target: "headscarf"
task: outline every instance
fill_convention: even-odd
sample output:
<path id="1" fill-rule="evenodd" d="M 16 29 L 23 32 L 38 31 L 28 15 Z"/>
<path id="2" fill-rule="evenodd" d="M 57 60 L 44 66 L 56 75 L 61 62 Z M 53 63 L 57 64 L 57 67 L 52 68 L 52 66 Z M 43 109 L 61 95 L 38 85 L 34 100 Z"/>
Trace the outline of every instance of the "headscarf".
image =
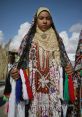
<path id="1" fill-rule="evenodd" d="M 46 11 L 50 14 L 51 14 L 49 9 L 45 7 L 40 7 L 37 11 L 37 18 L 42 11 Z"/>

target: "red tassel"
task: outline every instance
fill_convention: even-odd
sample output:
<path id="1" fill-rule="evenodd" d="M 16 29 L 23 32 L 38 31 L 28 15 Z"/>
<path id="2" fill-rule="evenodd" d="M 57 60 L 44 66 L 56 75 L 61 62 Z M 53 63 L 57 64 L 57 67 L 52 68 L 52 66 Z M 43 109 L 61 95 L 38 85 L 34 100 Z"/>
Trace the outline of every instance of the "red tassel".
<path id="1" fill-rule="evenodd" d="M 27 91 L 29 99 L 32 100 L 33 99 L 33 95 L 32 91 L 28 77 L 25 70 L 23 70 L 24 76 L 25 78 Z"/>
<path id="2" fill-rule="evenodd" d="M 68 76 L 69 80 L 68 82 L 69 92 L 70 100 L 73 104 L 75 100 L 74 90 L 74 87 L 72 79 L 72 75 L 70 75 Z"/>

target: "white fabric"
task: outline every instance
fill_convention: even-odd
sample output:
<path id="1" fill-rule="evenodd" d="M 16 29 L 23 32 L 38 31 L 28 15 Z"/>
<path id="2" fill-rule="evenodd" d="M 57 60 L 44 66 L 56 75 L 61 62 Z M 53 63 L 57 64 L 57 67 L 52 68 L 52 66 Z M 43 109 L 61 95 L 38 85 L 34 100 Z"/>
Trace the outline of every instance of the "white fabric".
<path id="1" fill-rule="evenodd" d="M 63 117 L 66 117 L 67 111 L 67 104 L 63 104 L 62 107 L 63 113 Z"/>
<path id="2" fill-rule="evenodd" d="M 13 66 L 13 65 L 9 63 L 8 66 L 8 73 L 10 71 Z"/>
<path id="3" fill-rule="evenodd" d="M 59 66 L 60 76 L 60 80 L 59 84 L 60 88 L 60 97 L 63 101 L 63 70 L 61 66 Z"/>
<path id="4" fill-rule="evenodd" d="M 25 103 L 24 102 L 20 102 L 17 106 L 17 117 L 25 117 Z"/>
<path id="5" fill-rule="evenodd" d="M 9 108 L 8 113 L 8 117 L 16 117 L 15 113 L 16 115 L 16 109 L 15 111 L 16 106 L 15 95 L 15 90 L 16 84 L 15 80 L 13 80 L 10 76 L 10 81 L 12 89 L 12 91 L 10 95 L 9 102 Z"/>
<path id="6" fill-rule="evenodd" d="M 16 101 L 16 94 L 15 96 L 16 90 L 15 91 L 16 85 L 16 81 L 10 77 L 10 81 L 12 89 L 9 99 L 9 104 L 8 117 L 25 117 L 25 103 L 24 102 L 20 102 L 17 106 Z"/>

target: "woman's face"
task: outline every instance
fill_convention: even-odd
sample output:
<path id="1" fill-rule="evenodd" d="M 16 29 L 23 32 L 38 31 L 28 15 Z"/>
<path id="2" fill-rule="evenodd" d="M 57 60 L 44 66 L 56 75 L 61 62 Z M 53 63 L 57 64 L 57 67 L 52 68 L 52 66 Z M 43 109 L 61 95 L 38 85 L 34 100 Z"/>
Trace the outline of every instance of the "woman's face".
<path id="1" fill-rule="evenodd" d="M 48 30 L 51 26 L 52 21 L 51 18 L 50 14 L 46 11 L 42 11 L 39 15 L 37 19 L 37 25 L 40 30 L 44 31 Z"/>

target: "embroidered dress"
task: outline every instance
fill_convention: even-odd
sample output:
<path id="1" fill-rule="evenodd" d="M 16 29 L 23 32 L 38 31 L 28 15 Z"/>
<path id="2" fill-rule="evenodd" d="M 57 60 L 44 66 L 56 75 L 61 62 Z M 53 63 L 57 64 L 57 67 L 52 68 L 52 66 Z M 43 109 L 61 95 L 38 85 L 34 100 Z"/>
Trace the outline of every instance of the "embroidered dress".
<path id="1" fill-rule="evenodd" d="M 29 117 L 60 117 L 61 115 L 61 105 L 60 98 L 64 98 L 60 96 L 60 80 L 62 76 L 60 74 L 62 67 L 61 69 L 60 57 L 60 53 L 57 40 L 54 32 L 52 28 L 51 28 L 43 34 L 43 32 L 38 29 L 37 28 L 37 33 L 36 33 L 31 46 L 29 57 L 29 73 L 30 85 L 31 83 L 34 98 L 30 106 L 29 115 Z M 62 86 L 64 85 L 62 84 L 61 84 Z M 63 97 L 63 94 L 62 95 Z"/>

